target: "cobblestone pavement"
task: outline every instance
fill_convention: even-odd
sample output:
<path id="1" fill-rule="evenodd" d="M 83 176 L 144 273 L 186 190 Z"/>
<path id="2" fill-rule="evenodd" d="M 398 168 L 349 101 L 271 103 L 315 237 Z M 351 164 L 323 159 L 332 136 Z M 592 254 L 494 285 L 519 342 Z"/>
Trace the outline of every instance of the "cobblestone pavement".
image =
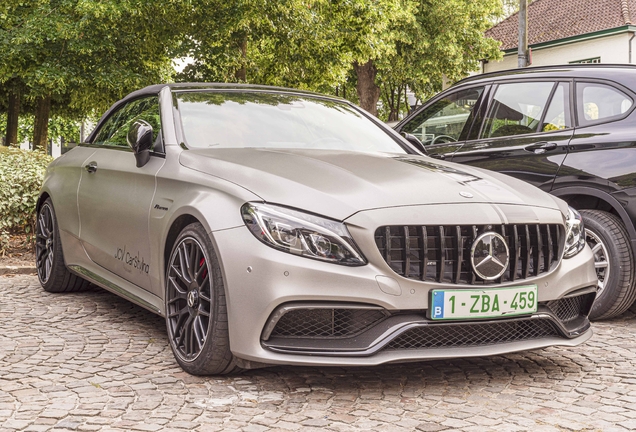
<path id="1" fill-rule="evenodd" d="M 490 430 L 504 431 L 623 430 L 636 429 L 636 315 L 630 311 L 617 320 L 594 324 L 595 336 L 590 342 L 575 349 L 552 348 L 504 356 L 359 368 L 274 367 L 228 377 L 193 377 L 182 372 L 171 356 L 162 319 L 101 289 L 77 294 L 53 295 L 43 292 L 34 276 L 0 276 L 0 430 L 197 430 L 250 431 L 285 430 L 385 430 L 389 431 Z"/>

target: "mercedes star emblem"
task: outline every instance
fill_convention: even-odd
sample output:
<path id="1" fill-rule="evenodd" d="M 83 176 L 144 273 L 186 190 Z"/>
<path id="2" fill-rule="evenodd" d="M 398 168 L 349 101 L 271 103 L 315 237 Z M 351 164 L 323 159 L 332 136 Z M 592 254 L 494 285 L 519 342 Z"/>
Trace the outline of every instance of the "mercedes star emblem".
<path id="1" fill-rule="evenodd" d="M 196 305 L 197 301 L 197 292 L 193 290 L 187 293 L 187 302 L 188 306 L 192 308 L 193 307 Z"/>
<path id="2" fill-rule="evenodd" d="M 494 280 L 503 275 L 507 268 L 509 263 L 509 251 L 505 238 L 499 234 L 492 232 L 485 232 L 477 237 L 472 246 L 471 253 L 471 264 L 476 274 L 481 278 L 485 280 Z"/>

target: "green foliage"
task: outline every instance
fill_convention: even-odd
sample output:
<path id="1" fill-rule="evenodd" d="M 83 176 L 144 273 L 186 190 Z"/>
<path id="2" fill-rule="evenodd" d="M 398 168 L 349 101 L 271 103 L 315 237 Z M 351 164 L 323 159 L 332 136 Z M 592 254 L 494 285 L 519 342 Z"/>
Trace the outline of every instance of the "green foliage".
<path id="1" fill-rule="evenodd" d="M 28 151 L 7 147 L 0 147 L 0 252 L 6 247 L 9 233 L 14 232 L 23 232 L 29 234 L 34 232 L 34 212 L 45 171 L 52 158 L 40 152 Z"/>
<path id="2" fill-rule="evenodd" d="M 182 47 L 182 55 L 195 59 L 177 78 L 181 81 L 199 81 L 244 82 L 284 86 L 332 93 L 336 86 L 345 82 L 353 63 L 395 52 L 394 41 L 402 35 L 394 24 L 400 22 L 407 23 L 412 21 L 412 2 L 408 0 L 287 0 L 276 2 L 264 0 L 231 1 L 215 0 L 196 0 L 193 4 L 192 24 Z"/>
<path id="3" fill-rule="evenodd" d="M 54 141 L 62 139 L 66 142 L 78 142 L 80 137 L 80 122 L 70 118 L 56 115 L 49 119 L 49 132 L 48 137 Z M 33 127 L 34 117 L 30 114 L 20 116 L 18 130 L 18 142 L 22 143 L 26 140 L 30 140 L 33 135 Z M 6 113 L 0 113 L 0 136 L 6 136 Z"/>
<path id="4" fill-rule="evenodd" d="M 264 0 L 229 1 L 215 0 L 195 0 L 193 4 L 193 22 L 183 45 L 182 55 L 195 59 L 178 77 L 180 81 L 201 81 L 244 82 L 294 87 L 343 95 L 344 87 L 348 99 L 357 102 L 356 84 L 358 77 L 352 72 L 354 63 L 363 64 L 371 60 L 377 69 L 376 84 L 381 87 L 384 118 L 396 115 L 408 109 L 405 98 L 407 86 L 421 99 L 441 90 L 443 78 L 453 82 L 478 69 L 480 59 L 494 59 L 500 56 L 497 42 L 484 36 L 484 32 L 502 12 L 502 0 L 316 0 L 312 1 L 294 0 L 271 2 Z"/>
<path id="5" fill-rule="evenodd" d="M 48 137 L 53 140 L 56 141 L 63 139 L 65 143 L 71 142 L 78 143 L 80 139 L 80 122 L 71 118 L 71 119 L 59 115 L 55 115 L 49 119 L 49 130 Z"/>
<path id="6" fill-rule="evenodd" d="M 393 112 L 394 118 L 400 110 L 396 103 L 403 102 L 402 111 L 406 111 L 405 93 L 407 87 L 413 91 L 418 99 L 424 100 L 441 90 L 443 81 L 452 83 L 479 69 L 479 61 L 483 59 L 496 59 L 501 57 L 499 42 L 484 36 L 484 32 L 492 26 L 492 20 L 501 14 L 501 0 L 430 0 L 425 2 L 419 2 L 414 13 L 416 23 L 402 30 L 406 36 L 396 43 L 396 52 L 377 60 L 378 74 L 378 83 L 382 89 L 381 98 L 383 105 Z"/>
<path id="7" fill-rule="evenodd" d="M 364 103 L 355 91 L 358 80 L 353 65 L 372 62 L 377 71 L 376 84 L 380 87 L 384 117 L 394 117 L 407 109 L 405 95 L 407 87 L 422 99 L 441 89 L 443 79 L 453 82 L 478 68 L 479 59 L 493 59 L 499 56 L 496 43 L 482 34 L 502 13 L 502 2 L 511 7 L 508 0 L 293 0 L 168 0 L 159 2 L 146 0 L 62 0 L 30 1 L 0 0 L 0 109 L 5 108 L 9 89 L 19 89 L 22 95 L 22 110 L 32 114 L 36 98 L 48 95 L 52 98 L 52 114 L 68 119 L 80 119 L 93 112 L 102 112 L 113 102 L 131 91 L 152 83 L 169 81 L 173 78 L 172 57 L 191 57 L 194 61 L 177 76 L 179 81 L 243 82 L 284 86 L 337 94 Z M 58 128 L 51 122 L 51 136 L 66 136 L 76 133 L 67 127 Z"/>
<path id="8" fill-rule="evenodd" d="M 104 0 L 99 2 L 75 0 L 58 0 L 19 2 L 12 0 L 0 0 L 0 73 L 0 83 L 19 81 L 28 106 L 36 97 L 52 95 L 53 111 L 67 116 L 80 117 L 94 109 L 102 111 L 115 101 L 131 91 L 152 83 L 167 80 L 171 75 L 171 57 L 181 31 L 175 20 L 183 15 L 186 2 L 176 1 L 154 2 L 143 0 Z"/>

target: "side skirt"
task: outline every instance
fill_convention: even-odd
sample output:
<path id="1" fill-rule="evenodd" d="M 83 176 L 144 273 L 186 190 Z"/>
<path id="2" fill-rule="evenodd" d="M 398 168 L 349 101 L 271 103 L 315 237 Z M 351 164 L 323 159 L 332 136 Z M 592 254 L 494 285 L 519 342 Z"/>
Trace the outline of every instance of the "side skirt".
<path id="1" fill-rule="evenodd" d="M 148 310 L 163 317 L 165 315 L 163 309 L 163 301 L 158 297 L 140 288 L 122 280 L 118 282 L 121 286 L 107 279 L 103 276 L 95 273 L 79 265 L 69 265 L 68 269 L 79 276 L 86 279 L 95 284 Z M 109 276 L 114 279 L 121 279 L 116 276 L 111 275 Z M 126 285 L 126 288 L 121 287 Z"/>

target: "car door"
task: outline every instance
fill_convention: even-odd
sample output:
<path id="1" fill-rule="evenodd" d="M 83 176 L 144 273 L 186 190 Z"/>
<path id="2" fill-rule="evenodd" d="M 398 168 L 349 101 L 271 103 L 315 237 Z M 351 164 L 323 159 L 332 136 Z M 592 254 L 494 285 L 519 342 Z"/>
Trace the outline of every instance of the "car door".
<path id="1" fill-rule="evenodd" d="M 444 93 L 426 105 L 402 124 L 396 125 L 396 130 L 401 133 L 405 132 L 416 136 L 425 147 L 429 156 L 441 159 L 450 158 L 463 144 L 466 140 L 472 124 L 477 115 L 477 111 L 480 100 L 484 98 L 487 88 L 483 86 L 477 86 Z"/>
<path id="2" fill-rule="evenodd" d="M 499 84 L 493 90 L 486 114 L 481 123 L 475 123 L 471 132 L 477 139 L 467 141 L 452 157 L 452 161 L 476 166 L 510 175 L 526 181 L 547 191 L 551 189 L 556 175 L 568 151 L 568 145 L 573 135 L 572 118 L 570 107 L 570 81 L 523 81 Z"/>
<path id="3" fill-rule="evenodd" d="M 87 161 L 78 192 L 78 203 L 80 222 L 80 238 L 90 259 L 98 265 L 138 286 L 150 290 L 150 271 L 149 212 L 156 185 L 155 177 L 165 160 L 161 154 L 161 129 L 158 98 L 153 96 L 130 101 L 116 111 L 102 123 L 91 145 L 95 148 L 95 152 Z M 127 141 L 127 135 L 131 124 L 139 120 L 144 120 L 153 127 L 154 155 L 145 166 L 138 168 L 132 150 Z"/>
<path id="4" fill-rule="evenodd" d="M 636 177 L 633 170 L 636 165 L 636 154 L 633 150 L 635 121 L 624 121 L 634 109 L 635 95 L 630 90 L 610 81 L 600 81 L 587 78 L 576 81 L 575 99 L 577 124 L 574 135 L 570 143 L 568 155 L 559 171 L 554 187 L 558 188 L 583 186 L 610 192 L 636 186 Z"/>

